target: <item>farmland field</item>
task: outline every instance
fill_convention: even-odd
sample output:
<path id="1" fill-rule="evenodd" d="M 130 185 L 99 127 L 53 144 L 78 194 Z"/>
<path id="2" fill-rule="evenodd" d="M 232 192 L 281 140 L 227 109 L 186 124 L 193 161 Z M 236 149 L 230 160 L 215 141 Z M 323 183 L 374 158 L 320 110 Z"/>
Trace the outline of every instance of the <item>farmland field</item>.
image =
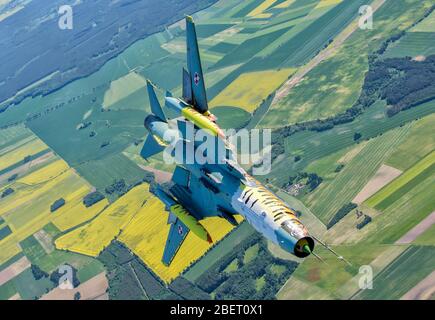
<path id="1" fill-rule="evenodd" d="M 56 239 L 55 244 L 58 249 L 71 251 L 95 257 L 126 227 L 139 212 L 151 195 L 148 190 L 149 186 L 147 184 L 143 184 L 132 189 L 126 194 L 113 203 L 95 218 L 90 222 Z"/>
<path id="2" fill-rule="evenodd" d="M 358 154 L 355 158 L 351 160 L 337 176 L 332 183 L 323 185 L 306 200 L 311 210 L 325 222 L 343 205 L 350 202 L 370 179 L 388 156 L 401 141 L 408 131 L 408 126 L 403 127 L 385 134 L 381 137 L 376 138 L 369 142 Z"/>
<path id="3" fill-rule="evenodd" d="M 218 118 L 218 122 L 221 128 L 227 129 L 243 127 L 250 119 L 250 113 L 238 107 L 233 107 L 219 106 L 211 109 L 211 112 Z"/>
<path id="4" fill-rule="evenodd" d="M 0 214 L 12 231 L 11 235 L 0 241 L 1 254 L 0 260 L 1 264 L 21 251 L 18 243 L 44 227 L 51 221 L 59 230 L 65 230 L 71 228 L 92 218 L 108 204 L 107 200 L 102 201 L 95 205 L 87 208 L 82 203 L 84 196 L 91 192 L 92 187 L 75 173 L 63 160 L 58 160 L 28 174 L 8 185 L 8 188 L 12 188 L 16 192 L 1 200 L 2 204 Z M 65 205 L 54 212 L 50 212 L 50 206 L 61 197 L 65 200 Z"/>
<path id="5" fill-rule="evenodd" d="M 134 72 L 127 75 L 116 80 L 111 82 L 110 88 L 106 92 L 104 96 L 103 108 L 109 108 L 116 103 L 126 97 L 141 89 L 145 91 L 146 81 L 141 76 Z"/>
<path id="6" fill-rule="evenodd" d="M 0 102 L 0 273 L 21 259 L 28 262 L 25 269 L 0 286 L 0 299 L 18 298 L 33 299 L 57 294 L 48 276 L 36 281 L 30 263 L 51 275 L 61 265 L 66 263 L 76 268 L 80 283 L 100 275 L 111 299 L 163 299 L 256 297 L 260 292 L 269 299 L 398 299 L 434 270 L 434 227 L 430 226 L 409 242 L 397 242 L 435 211 L 434 180 L 435 142 L 433 133 L 435 100 L 427 99 L 393 115 L 395 105 L 381 93 L 372 94 L 365 89 L 374 79 L 368 71 L 374 62 L 393 57 L 408 57 L 421 62 L 435 52 L 434 12 L 426 14 L 433 4 L 432 0 L 251 0 L 241 1 L 211 0 L 207 9 L 194 14 L 209 105 L 222 128 L 272 128 L 277 149 L 272 148 L 272 172 L 258 178 L 297 212 L 311 235 L 323 240 L 353 265 L 347 265 L 318 244 L 314 250 L 326 263 L 311 256 L 306 259 L 297 258 L 270 242 L 266 242 L 246 221 L 236 228 L 217 216 L 202 221 L 214 241 L 212 245 L 201 241 L 191 232 L 168 268 L 161 261 L 170 226 L 164 204 L 149 191 L 147 171 L 156 173 L 157 181 L 167 181 L 175 166 L 163 162 L 159 154 L 145 161 L 139 156 L 147 133 L 142 121 L 150 111 L 145 79 L 150 79 L 157 87 L 157 95 L 161 103 L 166 89 L 176 96 L 181 96 L 182 68 L 186 66 L 186 34 L 184 21 L 170 21 L 157 32 L 126 47 L 118 40 L 134 32 L 129 24 L 120 27 L 107 52 L 100 52 L 94 59 L 110 56 L 121 47 L 125 48 L 90 75 L 85 72 L 79 78 L 54 91 L 45 90 L 48 83 L 69 76 L 63 71 L 47 71 L 41 66 L 44 76 L 18 90 L 14 99 L 25 93 L 35 93 L 6 109 L 8 102 Z M 375 274 L 374 290 L 358 291 L 359 269 L 362 265 L 371 265 Z M 360 5 L 379 6 L 374 15 L 374 29 L 358 29 Z M 303 185 L 308 179 L 303 178 L 301 192 L 293 195 L 293 178 L 302 172 L 318 179 L 313 191 Z M 94 191 L 100 191 L 106 198 L 89 207 L 84 206 L 84 197 Z M 351 201 L 359 205 L 331 226 L 329 222 Z M 352 118 L 339 115 L 353 106 L 364 106 L 350 111 Z M 78 59 L 76 68 L 65 71 L 73 74 L 83 66 Z M 101 21 L 95 20 L 89 30 L 98 30 Z M 177 116 L 163 106 L 170 119 Z M 0 91 L 10 83 L 0 80 Z M 26 64 L 16 74 L 28 72 Z M 96 34 L 92 46 L 102 40 Z"/>
<path id="7" fill-rule="evenodd" d="M 397 32 L 397 28 L 401 29 L 412 24 L 415 18 L 423 12 L 423 8 L 415 6 L 411 2 L 401 1 L 400 6 L 388 0 L 374 15 L 379 27 L 368 32 L 358 29 L 349 38 L 332 56 L 322 62 L 304 77 L 302 81 L 292 89 L 291 93 L 278 103 L 272 106 L 267 114 L 259 125 L 266 128 L 277 127 L 293 123 L 327 117 L 350 108 L 359 96 L 368 66 L 368 55 L 382 40 Z"/>
<path id="8" fill-rule="evenodd" d="M 434 247 L 430 246 L 425 246 L 421 247 L 417 246 L 412 246 L 402 254 L 374 278 L 374 286 L 373 290 L 363 290 L 359 292 L 352 298 L 355 299 L 398 299 L 432 271 L 435 261 Z"/>
<path id="9" fill-rule="evenodd" d="M 104 270 L 103 266 L 95 259 L 81 255 L 75 253 L 57 250 L 47 253 L 34 236 L 30 236 L 22 241 L 20 244 L 26 256 L 32 264 L 38 265 L 43 270 L 50 273 L 63 264 L 68 264 L 78 270 L 79 270 L 77 275 L 80 282 L 86 281 L 95 275 Z"/>
<path id="10" fill-rule="evenodd" d="M 435 114 L 431 114 L 413 123 L 409 132 L 409 133 L 403 141 L 390 156 L 386 162 L 386 164 L 401 170 L 405 170 L 409 168 L 418 161 L 433 150 L 435 150 L 435 137 L 432 133 L 435 125 Z"/>
<path id="11" fill-rule="evenodd" d="M 161 261 L 170 226 L 167 223 L 167 214 L 161 201 L 155 198 L 150 198 L 144 205 L 127 226 L 122 231 L 118 239 L 124 243 L 137 255 L 165 282 L 169 282 L 174 279 L 180 274 L 192 263 L 210 249 L 212 245 L 204 241 L 198 240 L 197 236 L 192 233 L 188 234 L 183 244 L 169 267 L 165 266 Z M 201 222 L 209 232 L 215 244 L 234 228 L 227 222 L 222 222 L 221 219 L 213 217 L 205 219 Z"/>
<path id="12" fill-rule="evenodd" d="M 424 57 L 435 54 L 435 31 L 433 32 L 409 32 L 399 41 L 390 47 L 385 54 L 385 58 L 400 57 L 409 56 L 415 58 L 420 57 Z"/>
<path id="13" fill-rule="evenodd" d="M 415 108 L 404 111 L 392 117 L 386 116 L 384 110 L 385 102 L 381 101 L 371 106 L 368 110 L 351 123 L 335 126 L 333 129 L 322 132 L 314 132 L 306 131 L 294 134 L 285 139 L 285 143 L 286 157 L 277 159 L 273 164 L 272 171 L 268 176 L 269 180 L 278 186 L 287 182 L 288 177 L 303 169 L 309 164 L 314 161 L 335 153 L 357 143 L 352 139 L 355 132 L 360 133 L 364 139 L 368 139 L 372 138 L 417 119 L 424 117 L 433 113 L 435 101 L 422 104 Z M 301 156 L 301 160 L 297 162 L 293 160 L 296 155 Z"/>
<path id="14" fill-rule="evenodd" d="M 240 243 L 254 233 L 255 231 L 247 222 L 243 223 L 227 236 L 218 244 L 205 254 L 203 258 L 202 258 L 189 268 L 189 270 L 183 276 L 190 281 L 195 282 L 210 266 L 214 264 L 223 256 L 227 254 L 232 250 L 234 246 Z"/>
<path id="15" fill-rule="evenodd" d="M 433 12 L 421 22 L 411 29 L 412 32 L 435 32 L 435 12 Z"/>
<path id="16" fill-rule="evenodd" d="M 17 163 L 23 163 L 25 157 L 35 155 L 43 151 L 48 149 L 47 145 L 46 145 L 39 139 L 34 138 L 29 141 L 26 140 L 21 142 L 21 141 L 14 145 L 8 147 L 0 151 L 0 171 L 1 171 Z"/>
<path id="17" fill-rule="evenodd" d="M 116 180 L 122 179 L 128 184 L 134 184 L 142 179 L 144 175 L 144 171 L 137 166 L 134 162 L 130 161 L 127 157 L 120 153 L 93 161 L 80 164 L 76 169 L 79 174 L 84 177 L 96 188 L 102 191 Z"/>
<path id="18" fill-rule="evenodd" d="M 381 210 L 385 209 L 397 200 L 402 197 L 410 190 L 422 182 L 427 178 L 429 178 L 434 175 L 435 163 L 435 150 L 428 155 L 387 186 L 381 190 L 375 195 L 366 201 L 367 205 L 375 208 Z"/>
<path id="19" fill-rule="evenodd" d="M 434 224 L 430 227 L 422 234 L 416 239 L 413 242 L 413 244 L 418 245 L 429 245 L 434 246 L 435 244 L 435 224 Z"/>
<path id="20" fill-rule="evenodd" d="M 271 92 L 277 89 L 294 71 L 294 69 L 289 68 L 287 69 L 282 69 L 279 71 L 266 71 L 247 73 L 240 76 L 229 86 L 222 91 L 218 96 L 211 100 L 210 107 L 227 106 L 225 105 L 239 107 L 248 112 L 252 113 L 267 96 Z M 264 79 L 267 81 L 258 81 L 258 79 Z"/>
<path id="21" fill-rule="evenodd" d="M 353 266 L 346 266 L 344 262 L 340 261 L 334 256 L 322 248 L 317 249 L 318 254 L 326 261 L 327 265 L 312 257 L 305 259 L 293 275 L 291 279 L 296 279 L 295 284 L 291 281 L 281 289 L 277 298 L 306 299 L 312 299 L 309 297 L 335 298 L 333 299 L 341 298 L 341 293 L 340 288 L 352 279 L 358 272 L 359 266 L 368 264 L 386 249 L 381 246 L 370 246 L 355 245 L 351 246 L 336 246 L 332 248 L 348 259 Z M 303 291 L 298 292 L 296 286 L 300 286 L 308 288 L 307 292 Z M 298 284 L 299 280 L 303 284 Z"/>
<path id="22" fill-rule="evenodd" d="M 431 187 L 434 182 L 433 176 L 421 181 L 419 185 L 415 186 L 399 199 L 395 201 L 381 212 L 377 210 L 367 207 L 364 203 L 361 208 L 363 212 L 371 216 L 373 220 L 361 230 L 355 230 L 356 220 L 354 213 L 347 217 L 328 232 L 327 240 L 347 244 L 358 243 L 360 242 L 370 244 L 393 244 L 429 215 L 435 210 L 435 204 L 433 200 L 433 191 Z"/>
<path id="23" fill-rule="evenodd" d="M 29 141 L 29 139 L 32 139 L 32 132 L 23 126 L 22 125 L 19 125 L 15 126 L 0 130 L 0 147 L 1 153 L 3 153 L 6 147 L 12 146 L 18 142 L 22 142 Z"/>
<path id="24" fill-rule="evenodd" d="M 250 38 L 237 47 L 233 50 L 228 53 L 211 68 L 217 69 L 247 61 L 252 58 L 257 54 L 265 47 L 266 47 L 284 34 L 289 29 L 284 28 L 262 35 Z"/>

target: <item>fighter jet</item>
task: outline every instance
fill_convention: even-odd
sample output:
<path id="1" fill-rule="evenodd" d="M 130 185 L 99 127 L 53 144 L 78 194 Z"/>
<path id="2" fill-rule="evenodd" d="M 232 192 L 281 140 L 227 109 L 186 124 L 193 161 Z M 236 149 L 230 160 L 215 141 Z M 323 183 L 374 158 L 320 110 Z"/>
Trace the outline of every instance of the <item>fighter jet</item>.
<path id="1" fill-rule="evenodd" d="M 298 257 L 304 258 L 314 253 L 315 239 L 301 222 L 293 209 L 244 170 L 237 162 L 235 152 L 227 143 L 218 143 L 226 140 L 225 136 L 217 124 L 216 119 L 209 111 L 194 22 L 190 16 L 186 18 L 187 60 L 188 70 L 183 69 L 183 97 L 179 99 L 168 94 L 165 98 L 165 105 L 176 112 L 179 117 L 168 120 L 157 97 L 154 85 L 148 80 L 147 86 L 152 114 L 146 117 L 144 124 L 149 133 L 140 155 L 145 159 L 166 150 L 168 146 L 182 146 L 184 151 L 180 153 L 173 152 L 169 154 L 176 159 L 177 166 L 173 174 L 170 188 L 156 187 L 155 192 L 169 211 L 168 222 L 171 226 L 169 232 L 162 259 L 163 264 L 169 266 L 189 232 L 193 233 L 202 241 L 214 242 L 211 236 L 201 222 L 204 218 L 218 216 L 234 225 L 238 224 L 235 215 L 240 215 L 266 238 Z M 217 145 L 224 149 L 223 156 L 209 155 L 205 164 L 195 160 L 187 162 L 188 152 L 197 149 L 197 143 L 186 137 L 189 125 L 195 130 L 204 130 L 217 141 Z"/>

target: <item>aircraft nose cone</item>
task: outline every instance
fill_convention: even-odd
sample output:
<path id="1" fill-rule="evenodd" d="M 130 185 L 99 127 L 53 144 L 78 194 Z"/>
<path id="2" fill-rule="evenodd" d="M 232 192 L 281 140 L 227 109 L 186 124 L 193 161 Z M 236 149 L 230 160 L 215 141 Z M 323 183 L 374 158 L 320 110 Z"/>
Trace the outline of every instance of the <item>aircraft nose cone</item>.
<path id="1" fill-rule="evenodd" d="M 311 254 L 311 250 L 308 244 L 305 244 L 302 249 L 303 251 L 304 252 L 308 254 Z"/>

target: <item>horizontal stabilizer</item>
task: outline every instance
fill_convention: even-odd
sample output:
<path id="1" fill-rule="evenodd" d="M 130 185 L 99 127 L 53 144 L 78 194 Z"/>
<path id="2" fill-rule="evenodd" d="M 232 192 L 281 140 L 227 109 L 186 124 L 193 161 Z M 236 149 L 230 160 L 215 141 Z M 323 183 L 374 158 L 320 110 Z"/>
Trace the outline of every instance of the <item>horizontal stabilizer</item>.
<path id="1" fill-rule="evenodd" d="M 147 138 L 140 153 L 141 157 L 145 159 L 147 159 L 152 156 L 161 152 L 165 149 L 165 146 L 160 145 L 154 138 L 152 134 L 148 134 Z"/>
<path id="2" fill-rule="evenodd" d="M 175 223 L 171 224 L 162 259 L 162 262 L 167 266 L 169 266 L 184 241 L 186 237 L 189 232 L 189 228 L 178 219 L 176 219 Z"/>
<path id="3" fill-rule="evenodd" d="M 167 122 L 167 119 L 165 115 L 159 102 L 155 92 L 154 86 L 148 79 L 147 82 L 147 89 L 150 103 L 151 111 L 152 113 L 163 121 Z"/>

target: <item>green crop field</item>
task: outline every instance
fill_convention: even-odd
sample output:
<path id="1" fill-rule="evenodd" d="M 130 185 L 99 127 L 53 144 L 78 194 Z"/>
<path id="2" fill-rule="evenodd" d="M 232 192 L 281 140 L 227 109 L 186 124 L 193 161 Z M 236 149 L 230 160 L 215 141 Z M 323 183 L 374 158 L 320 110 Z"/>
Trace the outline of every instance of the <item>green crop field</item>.
<path id="1" fill-rule="evenodd" d="M 397 29 L 401 29 L 412 24 L 416 16 L 420 16 L 425 9 L 405 1 L 401 1 L 400 5 L 387 1 L 373 16 L 379 26 L 369 32 L 357 29 L 334 54 L 308 73 L 300 83 L 292 89 L 290 94 L 277 104 L 272 107 L 260 123 L 261 127 L 272 128 L 294 123 L 328 117 L 351 107 L 359 96 L 368 66 L 368 55 L 385 40 L 397 33 Z"/>
<path id="2" fill-rule="evenodd" d="M 356 16 L 354 11 L 359 5 L 359 0 L 352 2 L 346 1 L 319 9 L 313 10 L 318 1 L 298 1 L 283 9 L 285 13 L 274 14 L 269 18 L 266 27 L 258 29 L 249 28 L 250 33 L 242 33 L 249 35 L 249 39 L 243 44 L 230 52 L 214 67 L 219 67 L 221 63 L 244 63 L 238 68 L 230 73 L 223 79 L 210 87 L 208 95 L 212 99 L 218 95 L 222 90 L 243 73 L 257 71 L 296 66 L 305 62 L 321 49 Z M 261 45 L 264 39 L 267 46 Z M 242 22 L 239 26 L 244 27 Z M 250 45 L 245 47 L 246 43 Z"/>
<path id="3" fill-rule="evenodd" d="M 401 143 L 410 126 L 405 127 L 393 130 L 369 142 L 343 169 L 332 182 L 321 185 L 318 190 L 311 194 L 307 201 L 309 207 L 322 221 L 326 222 L 345 204 L 349 203 L 358 193 L 371 178 L 381 165 L 388 157 L 397 145 Z"/>
<path id="4" fill-rule="evenodd" d="M 280 29 L 273 32 L 268 33 L 264 35 L 253 37 L 240 44 L 238 47 L 228 53 L 212 67 L 213 69 L 222 68 L 231 65 L 237 64 L 246 61 L 250 59 L 267 46 L 285 33 L 288 29 Z"/>
<path id="5" fill-rule="evenodd" d="M 357 16 L 358 8 L 366 2 L 357 0 L 355 1 L 343 1 L 327 11 L 322 16 L 317 18 L 313 23 L 309 24 L 306 28 L 291 39 L 278 50 L 271 54 L 270 61 L 285 61 L 279 66 L 293 66 L 300 65 L 306 62 L 341 31 L 349 24 L 351 20 Z M 286 58 L 282 54 L 287 54 Z M 322 32 L 317 31 L 322 30 Z"/>
<path id="6" fill-rule="evenodd" d="M 230 52 L 234 49 L 238 47 L 236 44 L 225 42 L 221 42 L 211 47 L 207 50 L 211 51 L 224 54 Z"/>
<path id="7" fill-rule="evenodd" d="M 417 163 L 403 174 L 366 201 L 366 204 L 379 210 L 384 210 L 389 206 L 402 197 L 409 191 L 421 183 L 426 179 L 432 176 L 435 172 L 435 151 L 429 154 Z"/>
<path id="8" fill-rule="evenodd" d="M 433 12 L 421 22 L 411 29 L 412 32 L 435 32 L 435 12 Z"/>
<path id="9" fill-rule="evenodd" d="M 133 162 L 121 153 L 113 155 L 98 160 L 92 161 L 81 164 L 76 167 L 77 172 L 95 187 L 104 192 L 104 188 L 112 184 L 116 180 L 124 179 L 127 184 L 133 184 L 141 180 L 144 176 L 144 171 Z"/>
<path id="10" fill-rule="evenodd" d="M 5 269 L 11 265 L 16 262 L 24 256 L 23 252 L 20 252 L 5 262 L 1 264 L 0 265 L 0 270 L 4 270 Z"/>
<path id="11" fill-rule="evenodd" d="M 213 35 L 231 27 L 234 24 L 227 24 L 223 23 L 221 24 L 198 24 L 197 27 L 197 34 L 198 38 L 207 38 L 213 36 Z"/>
<path id="12" fill-rule="evenodd" d="M 412 246 L 402 254 L 389 265 L 379 274 L 373 279 L 373 290 L 363 290 L 359 292 L 352 298 L 355 299 L 368 299 L 372 300 L 379 299 L 398 299 L 404 295 L 409 290 L 433 271 L 433 267 L 435 264 L 435 248 L 431 246 Z"/>
<path id="13" fill-rule="evenodd" d="M 246 250 L 244 254 L 243 261 L 244 264 L 246 264 L 253 260 L 257 255 L 259 250 L 259 246 L 260 245 L 256 244 Z"/>
<path id="14" fill-rule="evenodd" d="M 417 58 L 415 57 L 423 58 L 429 55 L 435 54 L 435 14 L 433 11 L 429 16 L 412 28 L 398 41 L 390 45 L 384 56 L 387 57 L 402 57 L 407 56 Z"/>
<path id="15" fill-rule="evenodd" d="M 0 287 L 0 297 L 4 295 L 6 296 L 11 294 L 19 293 L 22 300 L 32 300 L 44 294 L 53 288 L 54 284 L 47 278 L 43 278 L 39 280 L 35 280 L 31 271 L 30 268 L 24 271 L 14 278 Z"/>
<path id="16" fill-rule="evenodd" d="M 387 58 L 408 56 L 410 57 L 427 56 L 435 54 L 435 31 L 433 32 L 409 32 L 401 39 L 396 43 L 390 46 L 384 56 Z"/>
<path id="17" fill-rule="evenodd" d="M 225 129 L 238 128 L 242 127 L 249 121 L 251 117 L 250 113 L 240 108 L 235 107 L 223 106 L 219 106 L 211 109 L 211 111 L 218 119 L 219 126 Z"/>
<path id="18" fill-rule="evenodd" d="M 280 128 L 302 122 L 332 117 L 345 111 L 358 101 L 365 81 L 374 81 L 367 74 L 370 59 L 409 56 L 420 62 L 435 52 L 434 12 L 417 24 L 432 4 L 432 0 L 387 0 L 374 14 L 375 27 L 371 30 L 356 29 L 359 7 L 374 2 L 363 0 L 263 0 L 228 1 L 218 0 L 203 11 L 194 13 L 209 105 L 222 128 L 273 128 L 284 153 L 276 155 L 269 175 L 256 177 L 300 214 L 300 218 L 311 234 L 325 241 L 353 265 L 348 266 L 318 244 L 314 250 L 326 263 L 315 258 L 299 259 L 268 241 L 267 248 L 276 259 L 246 281 L 246 287 L 279 299 L 398 299 L 432 271 L 434 263 L 434 227 L 429 227 L 408 245 L 396 245 L 397 241 L 435 210 L 434 194 L 435 174 L 434 100 L 401 111 L 393 116 L 386 115 L 396 106 L 388 106 L 382 95 L 353 120 L 323 131 L 302 131 L 286 137 Z M 53 247 L 53 240 L 73 226 L 72 220 L 88 221 L 102 210 L 98 209 L 80 218 L 83 196 L 95 188 L 102 192 L 116 180 L 124 180 L 130 186 L 144 179 L 146 166 L 170 173 L 175 168 L 157 155 L 146 161 L 139 156 L 147 133 L 142 121 L 150 111 L 145 79 L 149 79 L 157 85 L 160 103 L 167 89 L 175 96 L 181 96 L 182 68 L 186 66 L 186 34 L 183 21 L 171 21 L 158 32 L 135 42 L 92 74 L 73 81 L 55 91 L 29 97 L 0 113 L 0 189 L 14 188 L 16 193 L 0 200 L 4 212 L 0 221 L 0 243 L 3 247 L 1 271 L 23 257 L 49 274 L 66 262 L 78 270 L 78 279 L 83 282 L 104 271 L 106 267 L 97 259 Z M 196 290 L 211 268 L 238 245 L 256 232 L 247 222 L 243 222 L 181 274 Z M 365 218 L 352 213 L 327 230 L 326 225 L 340 208 L 352 201 L 385 163 L 403 173 L 357 207 L 372 220 L 361 228 L 356 226 Z M 56 285 L 47 278 L 36 281 L 29 268 L 0 287 L 0 300 L 18 294 L 24 299 L 38 298 Z M 19 174 L 17 181 L 7 181 L 9 171 L 20 168 L 25 155 L 19 150 L 36 142 L 38 137 L 45 144 L 43 149 L 29 153 L 33 159 L 50 151 L 54 153 L 52 161 L 63 159 L 51 173 L 42 172 L 40 177 L 28 176 L 37 166 Z M 224 271 L 235 281 L 247 265 L 254 266 L 266 248 L 266 242 L 251 243 L 235 258 L 225 259 Z M 136 280 L 143 279 L 132 264 L 127 278 L 107 272 L 110 288 L 120 288 L 130 297 L 145 297 Z M 313 192 L 306 189 L 294 198 L 287 186 L 290 177 L 302 172 L 315 173 L 323 179 Z M 357 291 L 360 265 L 373 265 L 375 275 L 374 290 Z M 314 67 L 284 97 L 276 94 L 278 89 L 306 65 Z M 73 209 L 71 215 L 55 221 L 56 213 L 49 212 L 50 205 L 61 196 Z M 232 289 L 226 281 L 211 291 L 211 297 L 224 298 Z M 124 262 L 108 260 L 114 270 L 120 270 L 130 257 L 129 248 L 125 248 Z M 388 39 L 393 39 L 382 55 L 376 53 Z M 54 176 L 62 178 L 49 189 L 46 185 Z M 298 267 L 291 276 L 284 262 Z M 169 119 L 178 116 L 164 107 Z M 113 193 L 107 197 L 112 203 L 119 195 Z M 342 42 L 344 35 L 354 27 L 354 31 Z M 317 64 L 312 57 L 326 57 Z M 111 298 L 123 295 L 111 290 Z M 69 195 L 78 203 L 73 207 Z M 26 178 L 36 184 L 19 181 Z M 27 87 L 40 86 L 39 81 Z"/>
<path id="19" fill-rule="evenodd" d="M 268 177 L 273 184 L 280 186 L 287 182 L 288 177 L 294 175 L 305 168 L 312 162 L 356 144 L 353 138 L 354 132 L 362 133 L 362 139 L 368 139 L 379 135 L 412 121 L 426 116 L 434 112 L 435 101 L 423 104 L 411 109 L 402 112 L 392 117 L 387 117 L 384 111 L 385 103 L 381 101 L 374 104 L 366 112 L 351 123 L 335 126 L 333 129 L 321 132 L 316 132 L 306 131 L 294 134 L 285 139 L 285 144 L 286 156 L 278 158 L 272 165 L 272 170 Z M 301 160 L 294 163 L 294 156 L 301 155 Z"/>
<path id="20" fill-rule="evenodd" d="M 2 150 L 10 146 L 15 144 L 20 141 L 25 141 L 25 139 L 30 139 L 31 135 L 32 137 L 32 132 L 26 128 L 22 125 L 17 125 L 19 126 L 14 126 L 9 128 L 0 130 L 0 150 Z"/>
<path id="21" fill-rule="evenodd" d="M 360 210 L 372 217 L 372 221 L 360 230 L 355 229 L 356 221 L 355 215 L 351 215 L 343 219 L 343 224 L 341 222 L 332 228 L 328 234 L 327 239 L 333 241 L 339 238 L 340 243 L 349 244 L 359 243 L 372 244 L 393 244 L 429 215 L 435 210 L 434 193 L 432 187 L 434 183 L 434 177 L 432 176 L 424 180 L 419 184 L 415 186 L 400 198 L 395 201 L 381 212 L 368 207 L 363 203 Z"/>
<path id="22" fill-rule="evenodd" d="M 396 201 L 400 199 L 408 193 L 412 189 L 423 182 L 425 180 L 431 177 L 435 174 L 435 162 L 431 166 L 422 171 L 416 176 L 411 180 L 397 189 L 391 194 L 385 198 L 374 207 L 381 211 L 386 209 Z"/>
<path id="23" fill-rule="evenodd" d="M 191 282 L 195 282 L 203 273 L 207 271 L 209 267 L 213 265 L 222 257 L 229 253 L 236 245 L 240 243 L 254 233 L 255 231 L 247 222 L 243 223 L 220 242 L 208 252 L 186 272 L 183 276 Z"/>
<path id="24" fill-rule="evenodd" d="M 241 8 L 232 15 L 232 17 L 237 18 L 244 17 L 257 7 L 264 1 L 262 0 L 247 0 L 249 1 L 244 1 Z"/>
<path id="25" fill-rule="evenodd" d="M 405 170 L 409 168 L 419 160 L 435 149 L 435 137 L 433 134 L 433 129 L 435 126 L 435 114 L 431 114 L 413 123 L 409 133 L 402 143 L 398 146 L 396 150 L 389 158 L 386 162 L 386 164 L 401 170 Z"/>
<path id="26" fill-rule="evenodd" d="M 418 245 L 435 246 L 435 224 L 434 224 L 429 228 L 415 240 L 414 239 L 413 244 Z"/>
<path id="27" fill-rule="evenodd" d="M 39 266 L 43 270 L 50 273 L 57 269 L 60 265 L 69 264 L 78 270 L 78 277 L 79 281 L 84 282 L 105 270 L 104 266 L 96 259 L 75 253 L 57 250 L 47 253 L 33 235 L 20 242 L 20 244 L 24 253 L 31 263 Z"/>
<path id="28" fill-rule="evenodd" d="M 289 284 L 284 286 L 279 293 L 278 297 L 285 298 L 290 295 L 292 299 L 310 299 L 310 294 L 316 295 L 320 294 L 324 297 L 335 298 L 341 298 L 342 293 L 340 289 L 354 277 L 358 274 L 359 266 L 368 264 L 385 250 L 385 247 L 376 245 L 369 246 L 365 245 L 350 245 L 348 246 L 335 246 L 332 248 L 348 259 L 353 266 L 348 266 L 343 262 L 339 260 L 329 252 L 319 246 L 316 253 L 324 259 L 326 263 L 320 261 L 313 257 L 304 260 L 293 275 L 291 279 L 296 279 L 305 283 L 305 286 L 312 289 L 298 291 L 296 291 L 291 280 Z"/>

